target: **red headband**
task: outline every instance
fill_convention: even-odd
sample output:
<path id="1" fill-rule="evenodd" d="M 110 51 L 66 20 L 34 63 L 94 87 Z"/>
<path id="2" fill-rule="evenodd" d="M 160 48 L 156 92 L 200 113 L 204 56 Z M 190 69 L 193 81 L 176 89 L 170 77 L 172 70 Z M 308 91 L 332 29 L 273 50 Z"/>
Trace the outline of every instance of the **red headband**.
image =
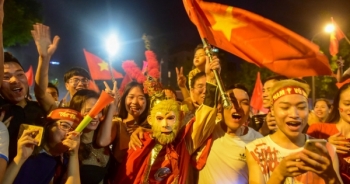
<path id="1" fill-rule="evenodd" d="M 50 113 L 47 117 L 47 118 L 55 120 L 65 120 L 72 121 L 74 123 L 73 126 L 77 126 L 82 120 L 83 118 L 79 112 L 71 109 L 63 108 L 59 108 L 50 112 Z"/>
<path id="2" fill-rule="evenodd" d="M 280 89 L 272 95 L 272 97 L 273 103 L 281 97 L 286 95 L 297 94 L 302 95 L 307 98 L 307 94 L 305 90 L 303 88 L 295 86 L 288 86 Z"/>

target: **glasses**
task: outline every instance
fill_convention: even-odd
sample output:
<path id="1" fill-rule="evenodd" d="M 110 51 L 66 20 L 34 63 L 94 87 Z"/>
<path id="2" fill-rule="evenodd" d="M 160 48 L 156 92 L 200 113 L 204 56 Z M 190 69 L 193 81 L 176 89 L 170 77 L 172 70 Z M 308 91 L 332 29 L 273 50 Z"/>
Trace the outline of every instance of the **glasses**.
<path id="1" fill-rule="evenodd" d="M 66 122 L 60 122 L 58 123 L 59 127 L 58 125 L 59 129 L 60 129 L 64 131 L 69 132 L 73 130 L 72 126 L 68 123 Z"/>
<path id="2" fill-rule="evenodd" d="M 68 80 L 70 81 L 68 82 L 70 82 L 75 85 L 77 85 L 80 81 L 83 85 L 87 85 L 89 83 L 89 79 L 83 78 L 84 79 L 73 78 Z"/>

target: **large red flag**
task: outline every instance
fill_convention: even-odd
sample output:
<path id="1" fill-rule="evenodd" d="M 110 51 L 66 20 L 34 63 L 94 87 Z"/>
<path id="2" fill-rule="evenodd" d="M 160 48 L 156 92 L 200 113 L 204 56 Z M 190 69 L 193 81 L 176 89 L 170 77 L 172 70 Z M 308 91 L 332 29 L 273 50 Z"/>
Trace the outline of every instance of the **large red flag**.
<path id="1" fill-rule="evenodd" d="M 90 73 L 93 80 L 110 80 L 111 78 L 109 63 L 105 61 L 93 54 L 89 52 L 87 52 L 84 48 L 84 52 Z M 118 79 L 119 78 L 123 78 L 123 75 L 113 69 L 113 72 L 114 78 Z"/>
<path id="2" fill-rule="evenodd" d="M 190 19 L 196 26 L 200 34 L 201 38 L 206 38 L 209 43 L 240 57 L 245 60 L 261 67 L 265 67 L 276 73 L 290 77 L 297 77 L 321 75 L 331 75 L 332 73 L 327 57 L 319 52 L 319 47 L 308 40 L 272 21 L 251 12 L 238 8 L 215 3 L 204 2 L 200 0 L 183 0 L 186 11 Z"/>
<path id="3" fill-rule="evenodd" d="M 33 70 L 31 65 L 27 72 L 25 72 L 25 74 L 27 78 L 28 82 L 28 86 L 32 86 L 34 82 L 34 75 Z"/>
<path id="4" fill-rule="evenodd" d="M 88 87 L 88 89 L 92 90 L 98 93 L 100 93 L 100 89 L 99 88 L 96 84 L 95 81 L 91 80 L 90 81 Z"/>
<path id="5" fill-rule="evenodd" d="M 260 72 L 257 73 L 257 74 L 255 86 L 253 91 L 251 99 L 250 104 L 253 110 L 253 113 L 256 114 L 263 108 L 263 101 L 262 97 L 263 89 L 263 85 L 261 81 L 260 74 Z"/>
<path id="6" fill-rule="evenodd" d="M 330 35 L 330 42 L 329 51 L 332 56 L 334 56 L 338 53 L 339 49 L 339 41 L 344 38 L 345 38 L 345 34 L 342 31 L 337 25 L 333 19 L 333 17 L 331 17 L 332 24 L 334 25 L 335 29 Z"/>

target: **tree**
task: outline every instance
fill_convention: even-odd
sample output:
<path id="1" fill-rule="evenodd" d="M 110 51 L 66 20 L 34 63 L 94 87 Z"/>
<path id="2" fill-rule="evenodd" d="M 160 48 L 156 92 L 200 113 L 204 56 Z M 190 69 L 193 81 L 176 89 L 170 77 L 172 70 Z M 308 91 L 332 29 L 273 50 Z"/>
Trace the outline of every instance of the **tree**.
<path id="1" fill-rule="evenodd" d="M 18 44 L 25 44 L 32 40 L 31 33 L 30 31 L 32 30 L 34 24 L 42 21 L 41 10 L 42 9 L 41 5 L 38 1 L 34 0 L 6 0 L 4 4 L 4 11 L 5 13 L 3 27 L 3 33 L 4 47 L 12 46 Z"/>

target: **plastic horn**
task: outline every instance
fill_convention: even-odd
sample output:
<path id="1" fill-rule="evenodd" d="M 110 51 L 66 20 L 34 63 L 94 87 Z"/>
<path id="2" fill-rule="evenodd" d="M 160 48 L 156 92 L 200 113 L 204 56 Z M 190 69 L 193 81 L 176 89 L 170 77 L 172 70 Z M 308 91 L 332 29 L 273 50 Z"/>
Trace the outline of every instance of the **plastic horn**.
<path id="1" fill-rule="evenodd" d="M 217 84 L 220 94 L 221 98 L 222 96 L 223 106 L 224 108 L 229 109 L 232 107 L 232 103 L 228 96 L 225 92 L 224 86 L 223 85 L 222 80 L 220 76 L 216 70 L 213 70 L 213 71 Z M 209 57 L 209 61 L 212 62 L 212 54 L 211 47 L 207 42 L 205 38 L 202 38 L 202 41 L 206 55 Z"/>
<path id="2" fill-rule="evenodd" d="M 78 126 L 75 130 L 75 131 L 80 132 L 90 123 L 93 118 L 94 117 L 104 108 L 114 100 L 114 98 L 104 91 L 103 90 L 99 98 L 96 103 L 90 111 L 84 118 L 80 123 Z"/>

